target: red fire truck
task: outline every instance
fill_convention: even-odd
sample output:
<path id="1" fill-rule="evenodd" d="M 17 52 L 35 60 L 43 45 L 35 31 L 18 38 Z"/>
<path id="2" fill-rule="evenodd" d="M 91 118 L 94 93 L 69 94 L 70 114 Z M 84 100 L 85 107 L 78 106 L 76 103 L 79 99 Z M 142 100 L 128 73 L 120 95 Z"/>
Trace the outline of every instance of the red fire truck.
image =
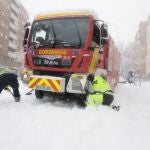
<path id="1" fill-rule="evenodd" d="M 112 39 L 108 33 L 106 25 L 103 20 L 100 20 L 92 14 L 88 12 L 68 12 L 66 13 L 56 13 L 44 14 L 36 16 L 32 24 L 32 25 L 27 24 L 25 28 L 24 44 L 25 56 L 25 67 L 33 72 L 33 76 L 30 76 L 29 84 L 29 88 L 35 89 L 36 98 L 43 98 L 45 93 L 63 94 L 69 95 L 67 94 L 82 96 L 86 95 L 84 88 L 86 84 L 88 74 L 98 74 L 102 72 L 105 72 L 106 77 L 113 89 L 118 82 L 119 70 L 120 59 L 119 52 Z"/>

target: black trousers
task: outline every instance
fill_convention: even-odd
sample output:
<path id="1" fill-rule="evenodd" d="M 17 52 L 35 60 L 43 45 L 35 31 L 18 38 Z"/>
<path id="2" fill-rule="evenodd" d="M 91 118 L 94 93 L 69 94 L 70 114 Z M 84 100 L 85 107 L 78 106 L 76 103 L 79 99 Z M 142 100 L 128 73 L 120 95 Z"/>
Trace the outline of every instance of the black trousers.
<path id="1" fill-rule="evenodd" d="M 0 76 L 0 94 L 4 88 L 8 86 L 10 86 L 13 90 L 14 97 L 20 97 L 19 88 L 19 84 L 17 79 L 17 75 L 12 73 L 5 73 L 1 75 Z"/>

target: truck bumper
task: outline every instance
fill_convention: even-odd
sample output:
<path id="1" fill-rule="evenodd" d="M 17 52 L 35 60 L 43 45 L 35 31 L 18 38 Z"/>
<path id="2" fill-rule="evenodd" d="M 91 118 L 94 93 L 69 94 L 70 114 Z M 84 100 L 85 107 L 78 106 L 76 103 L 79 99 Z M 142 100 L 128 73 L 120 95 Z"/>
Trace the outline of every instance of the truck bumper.
<path id="1" fill-rule="evenodd" d="M 47 91 L 61 93 L 65 92 L 65 78 L 60 77 L 46 76 L 32 75 L 29 80 L 28 86 L 30 86 L 28 87 L 36 90 Z"/>

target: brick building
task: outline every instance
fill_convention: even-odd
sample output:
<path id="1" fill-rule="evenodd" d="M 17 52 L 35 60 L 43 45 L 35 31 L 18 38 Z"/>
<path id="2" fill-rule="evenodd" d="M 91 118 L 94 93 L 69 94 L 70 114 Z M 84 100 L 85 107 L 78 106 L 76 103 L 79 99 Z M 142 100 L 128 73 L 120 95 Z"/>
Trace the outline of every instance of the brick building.
<path id="1" fill-rule="evenodd" d="M 0 65 L 5 65 L 14 66 L 18 65 L 19 67 L 21 64 L 22 58 L 19 52 L 22 50 L 22 45 L 24 30 L 24 26 L 26 22 L 28 19 L 28 13 L 19 1 L 20 0 L 1 0 L 0 3 L 0 44 Z"/>

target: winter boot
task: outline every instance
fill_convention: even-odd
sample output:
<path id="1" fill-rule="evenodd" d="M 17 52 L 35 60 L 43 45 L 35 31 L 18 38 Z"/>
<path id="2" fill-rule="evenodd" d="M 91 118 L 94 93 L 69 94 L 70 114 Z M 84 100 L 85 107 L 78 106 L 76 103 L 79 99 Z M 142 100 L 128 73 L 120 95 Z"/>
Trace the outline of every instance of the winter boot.
<path id="1" fill-rule="evenodd" d="M 15 98 L 15 102 L 20 102 L 20 96 L 18 97 L 13 97 Z"/>

